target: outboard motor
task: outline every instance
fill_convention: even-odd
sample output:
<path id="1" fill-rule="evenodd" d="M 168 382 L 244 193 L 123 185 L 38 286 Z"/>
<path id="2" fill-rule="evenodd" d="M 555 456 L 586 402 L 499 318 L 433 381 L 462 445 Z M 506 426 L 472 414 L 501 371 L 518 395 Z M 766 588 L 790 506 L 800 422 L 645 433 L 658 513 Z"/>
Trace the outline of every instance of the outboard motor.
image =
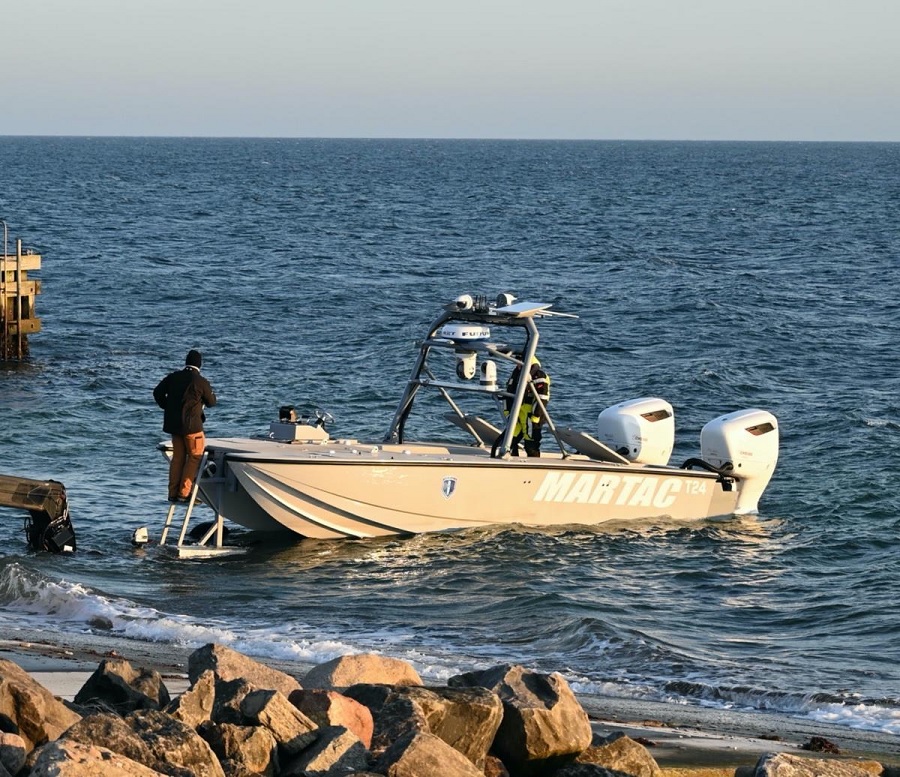
<path id="1" fill-rule="evenodd" d="M 729 474 L 742 481 L 735 514 L 754 513 L 758 511 L 758 502 L 773 474 L 778 457 L 779 447 L 778 422 L 773 414 L 759 409 L 745 409 L 721 416 L 707 423 L 701 431 L 701 455 L 704 461 L 718 469 L 728 470 Z"/>
<path id="2" fill-rule="evenodd" d="M 636 463 L 655 465 L 667 465 L 674 446 L 674 414 L 671 404 L 659 398 L 640 398 L 626 401 L 603 410 L 598 416 L 598 439 L 621 455 Z"/>
<path id="3" fill-rule="evenodd" d="M 76 541 L 74 529 L 67 507 L 60 514 L 55 517 L 45 510 L 31 510 L 29 516 L 25 521 L 25 531 L 29 546 L 35 550 L 43 550 L 55 553 L 75 552 L 76 548 Z"/>
<path id="4" fill-rule="evenodd" d="M 59 553 L 76 551 L 75 531 L 69 514 L 67 496 L 65 486 L 60 482 L 51 480 L 43 481 L 16 476 L 0 474 L 0 507 L 22 508 L 28 512 L 24 526 L 27 540 L 30 547 L 35 550 Z"/>

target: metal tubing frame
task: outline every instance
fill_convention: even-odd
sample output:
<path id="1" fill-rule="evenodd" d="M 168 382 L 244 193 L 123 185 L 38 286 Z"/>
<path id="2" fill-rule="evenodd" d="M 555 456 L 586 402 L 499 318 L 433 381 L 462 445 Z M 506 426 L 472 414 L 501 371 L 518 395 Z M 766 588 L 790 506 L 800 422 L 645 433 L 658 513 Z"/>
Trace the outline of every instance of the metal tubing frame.
<path id="1" fill-rule="evenodd" d="M 440 328 L 449 321 L 477 321 L 500 326 L 524 328 L 526 332 L 526 352 L 522 361 L 509 357 L 505 357 L 523 367 L 498 449 L 498 457 L 509 458 L 516 419 L 524 399 L 526 389 L 530 382 L 530 373 L 523 365 L 529 365 L 536 353 L 540 335 L 532 317 L 522 318 L 498 315 L 494 321 L 491 316 L 467 311 L 445 311 L 432 323 L 427 338 L 420 344 L 418 356 L 389 428 L 383 439 L 387 443 L 402 443 L 404 429 L 417 393 L 421 387 L 430 385 L 428 380 L 421 377 L 422 373 L 431 375 L 426 365 L 428 352 L 438 344 L 432 342 Z M 562 446 L 545 406 L 538 400 L 541 409 L 562 450 Z M 435 385 L 455 411 L 460 412 L 449 399 L 444 385 Z M 479 387 L 470 390 L 484 390 Z"/>
<path id="2" fill-rule="evenodd" d="M 537 328 L 532 318 L 524 320 L 527 334 L 527 347 L 521 363 L 516 360 L 521 368 L 519 379 L 506 423 L 498 450 L 498 458 L 509 458 L 516 424 L 519 412 L 523 403 L 526 390 L 530 382 L 530 365 L 536 353 L 539 336 Z"/>

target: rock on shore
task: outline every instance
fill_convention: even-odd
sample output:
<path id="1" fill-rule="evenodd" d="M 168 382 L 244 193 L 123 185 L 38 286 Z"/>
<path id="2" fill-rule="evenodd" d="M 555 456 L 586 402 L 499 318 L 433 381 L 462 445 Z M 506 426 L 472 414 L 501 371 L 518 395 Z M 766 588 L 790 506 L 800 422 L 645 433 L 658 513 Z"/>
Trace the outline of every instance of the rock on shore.
<path id="1" fill-rule="evenodd" d="M 0 777 L 110 777 L 114 775 L 170 775 L 174 777 L 367 777 L 653 777 L 733 774 L 737 777 L 868 777 L 897 777 L 897 771 L 877 763 L 766 753 L 756 764 L 732 770 L 663 771 L 645 747 L 620 732 L 605 738 L 593 737 L 588 717 L 561 674 L 536 673 L 521 666 L 505 665 L 452 677 L 446 686 L 426 687 L 410 664 L 367 654 L 341 657 L 316 667 L 301 679 L 275 670 L 225 647 L 211 644 L 198 649 L 189 658 L 190 687 L 172 701 L 160 674 L 119 659 L 103 660 L 70 704 L 56 698 L 16 664 L 0 659 Z"/>

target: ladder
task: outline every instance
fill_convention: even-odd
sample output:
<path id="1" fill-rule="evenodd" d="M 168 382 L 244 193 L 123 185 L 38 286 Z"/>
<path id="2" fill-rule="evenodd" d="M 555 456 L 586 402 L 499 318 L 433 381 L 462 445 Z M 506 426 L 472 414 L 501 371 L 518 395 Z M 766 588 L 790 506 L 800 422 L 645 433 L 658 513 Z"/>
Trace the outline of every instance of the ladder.
<path id="1" fill-rule="evenodd" d="M 169 505 L 159 544 L 160 547 L 171 548 L 179 558 L 207 558 L 215 556 L 228 555 L 245 552 L 248 548 L 236 546 L 225 546 L 223 540 L 224 530 L 223 523 L 224 519 L 219 510 L 211 505 L 215 511 L 215 521 L 205 534 L 195 543 L 186 542 L 189 524 L 198 496 L 201 478 L 205 486 L 213 486 L 220 489 L 224 486 L 225 478 L 215 474 L 215 470 L 209 467 L 209 453 L 204 450 L 195 480 L 186 504 L 186 509 L 177 543 L 173 545 L 166 545 L 169 532 L 177 509 L 181 503 L 174 502 Z M 209 544 L 212 539 L 215 543 Z"/>

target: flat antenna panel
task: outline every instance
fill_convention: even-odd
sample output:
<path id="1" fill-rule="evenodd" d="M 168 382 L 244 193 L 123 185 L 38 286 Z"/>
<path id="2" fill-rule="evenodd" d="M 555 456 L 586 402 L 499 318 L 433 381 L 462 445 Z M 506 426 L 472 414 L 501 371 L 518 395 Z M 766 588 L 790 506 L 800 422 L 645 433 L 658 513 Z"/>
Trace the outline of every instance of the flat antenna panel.
<path id="1" fill-rule="evenodd" d="M 516 317 L 531 317 L 544 311 L 551 307 L 552 303 L 547 304 L 524 301 L 496 309 L 495 312 Z"/>

